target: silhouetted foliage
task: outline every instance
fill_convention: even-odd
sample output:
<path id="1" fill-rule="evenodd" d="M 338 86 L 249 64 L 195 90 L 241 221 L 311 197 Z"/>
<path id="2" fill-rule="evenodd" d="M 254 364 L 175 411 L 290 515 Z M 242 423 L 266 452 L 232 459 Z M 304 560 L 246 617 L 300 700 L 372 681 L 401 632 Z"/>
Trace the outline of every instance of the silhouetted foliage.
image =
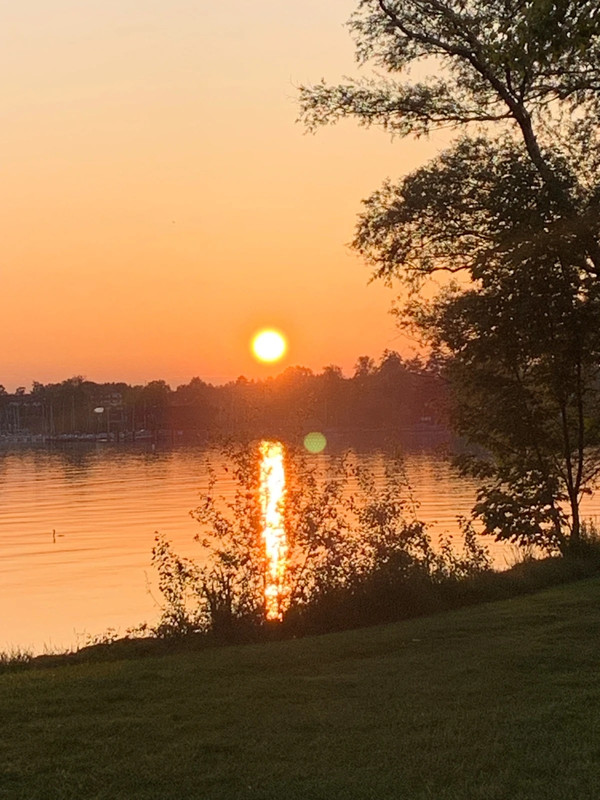
<path id="1" fill-rule="evenodd" d="M 497 537 L 564 548 L 580 540 L 579 504 L 582 494 L 594 486 L 599 467 L 600 349 L 600 180 L 600 16 L 595 2 L 508 2 L 492 0 L 361 0 L 351 20 L 360 65 L 371 64 L 389 74 L 336 86 L 321 84 L 300 89 L 302 118 L 310 130 L 349 116 L 366 126 L 379 125 L 396 135 L 425 135 L 436 128 L 451 127 L 463 134 L 446 152 L 395 185 L 388 181 L 366 201 L 353 246 L 374 266 L 374 275 L 390 283 L 399 278 L 412 291 L 414 300 L 397 313 L 434 345 L 441 373 L 451 380 L 454 424 L 469 440 L 486 448 L 489 459 L 464 459 L 463 466 L 482 480 L 475 513 Z M 427 278 L 463 273 L 463 282 L 442 290 L 430 305 L 414 299 Z M 407 68 L 417 64 L 427 77 L 420 83 L 409 83 Z"/>
<path id="2" fill-rule="evenodd" d="M 124 383 L 98 384 L 78 376 L 56 384 L 34 383 L 30 393 L 0 395 L 0 434 L 26 434 L 50 437 L 97 436 L 132 440 L 136 432 L 138 437 L 179 436 L 190 438 L 217 435 L 243 435 L 300 434 L 313 430 L 371 430 L 407 429 L 427 422 L 443 424 L 445 411 L 443 383 L 435 371 L 420 362 L 403 360 L 396 352 L 386 351 L 378 363 L 367 357 L 368 370 L 358 371 L 352 378 L 345 378 L 339 367 L 330 364 L 319 374 L 302 367 L 290 367 L 274 378 L 254 381 L 242 377 L 225 385 L 213 386 L 197 377 L 173 390 L 161 379 L 142 386 L 131 386 Z"/>
<path id="3" fill-rule="evenodd" d="M 521 148 L 560 211 L 561 216 L 577 234 L 572 246 L 591 274 L 600 275 L 597 214 L 583 214 L 579 197 L 566 186 L 551 154 L 561 152 L 577 179 L 576 187 L 585 191 L 587 179 L 598 171 L 598 122 L 600 118 L 600 21 L 595 0 L 567 0 L 557 3 L 540 0 L 517 2 L 497 0 L 360 0 L 349 24 L 356 41 L 357 59 L 362 66 L 372 65 L 390 76 L 380 75 L 329 87 L 326 83 L 300 88 L 301 117 L 310 130 L 349 116 L 365 126 L 378 125 L 398 136 L 421 136 L 439 128 L 465 129 L 473 124 L 500 125 L 520 141 Z M 425 77 L 418 83 L 410 83 L 409 68 L 418 66 Z"/>
<path id="4" fill-rule="evenodd" d="M 563 225 L 559 206 L 521 150 L 509 141 L 463 140 L 439 158 L 369 199 L 355 243 L 383 276 L 397 275 L 413 285 L 445 264 L 470 276 L 470 286 L 450 285 L 428 304 L 414 299 L 397 313 L 402 324 L 414 325 L 437 351 L 436 360 L 451 387 L 451 416 L 454 427 L 470 441 L 484 447 L 492 459 L 462 458 L 462 467 L 481 481 L 475 513 L 497 537 L 563 548 L 579 539 L 579 505 L 582 494 L 594 487 L 600 465 L 600 285 L 571 246 L 576 233 Z M 566 185 L 570 179 L 566 166 L 556 165 Z"/>
<path id="5" fill-rule="evenodd" d="M 382 475 L 360 465 L 350 452 L 326 464 L 316 462 L 305 454 L 288 450 L 286 457 L 286 487 L 284 515 L 289 547 L 287 573 L 290 599 L 282 623 L 284 633 L 332 629 L 411 616 L 439 606 L 439 586 L 472 577 L 490 569 L 489 558 L 469 525 L 464 528 L 463 552 L 457 552 L 447 540 L 435 549 L 423 523 L 417 520 L 400 459 L 387 461 Z M 242 445 L 228 448 L 230 465 L 225 476 L 212 474 L 199 506 L 191 513 L 203 527 L 197 538 L 203 549 L 197 561 L 177 557 L 164 537 L 157 536 L 154 559 L 166 603 L 156 633 L 161 636 L 184 635 L 194 630 L 226 639 L 251 637 L 270 627 L 265 621 L 264 570 L 258 463 L 254 448 Z M 233 499 L 226 499 L 218 494 L 218 477 L 234 477 L 237 486 Z"/>

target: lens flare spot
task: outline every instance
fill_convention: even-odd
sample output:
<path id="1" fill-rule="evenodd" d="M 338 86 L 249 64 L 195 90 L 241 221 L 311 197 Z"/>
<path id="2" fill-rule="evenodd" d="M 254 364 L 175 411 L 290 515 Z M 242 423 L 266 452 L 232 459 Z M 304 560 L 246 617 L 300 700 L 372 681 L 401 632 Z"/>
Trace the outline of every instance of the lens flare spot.
<path id="1" fill-rule="evenodd" d="M 284 455 L 282 443 L 263 441 L 260 445 L 260 497 L 262 513 L 263 537 L 265 557 L 265 615 L 267 620 L 281 621 L 289 603 L 290 588 L 287 579 L 288 545 L 284 521 L 285 484 Z"/>
<path id="2" fill-rule="evenodd" d="M 285 353 L 287 348 L 287 343 L 285 338 L 279 331 L 272 329 L 265 329 L 256 334 L 252 341 L 252 350 L 256 358 L 261 361 L 268 362 L 278 361 Z"/>
<path id="3" fill-rule="evenodd" d="M 321 453 L 326 448 L 327 440 L 324 434 L 320 432 L 309 432 L 304 438 L 303 443 L 307 451 L 314 454 Z"/>

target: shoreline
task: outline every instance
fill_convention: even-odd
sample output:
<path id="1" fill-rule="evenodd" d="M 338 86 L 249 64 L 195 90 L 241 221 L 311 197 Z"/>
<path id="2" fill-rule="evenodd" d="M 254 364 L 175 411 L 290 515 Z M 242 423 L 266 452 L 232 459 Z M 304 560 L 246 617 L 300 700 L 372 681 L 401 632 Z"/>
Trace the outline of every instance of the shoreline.
<path id="1" fill-rule="evenodd" d="M 600 574 L 600 551 L 592 546 L 587 554 L 573 555 L 561 555 L 523 561 L 503 571 L 491 570 L 472 577 L 450 582 L 449 590 L 437 596 L 437 607 L 415 613 L 391 613 L 385 617 L 357 626 L 332 623 L 302 630 L 285 622 L 275 624 L 269 623 L 257 629 L 242 629 L 229 638 L 201 632 L 177 636 L 160 636 L 152 635 L 115 637 L 112 632 L 95 636 L 96 641 L 75 650 L 53 653 L 34 654 L 18 646 L 8 651 L 0 652 L 0 673 L 136 658 L 141 658 L 241 645 L 256 645 L 307 638 L 345 631 L 358 631 L 420 618 L 435 617 L 450 611 L 512 599 L 545 591 L 550 588 L 593 578 Z M 104 635 L 110 640 L 102 641 Z"/>

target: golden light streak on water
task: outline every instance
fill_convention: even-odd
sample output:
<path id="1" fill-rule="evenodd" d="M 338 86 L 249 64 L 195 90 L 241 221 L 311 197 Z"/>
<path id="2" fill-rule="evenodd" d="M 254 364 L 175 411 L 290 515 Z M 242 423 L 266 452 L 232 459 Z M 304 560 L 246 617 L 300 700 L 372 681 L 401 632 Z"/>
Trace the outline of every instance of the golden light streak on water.
<path id="1" fill-rule="evenodd" d="M 285 482 L 284 455 L 283 445 L 278 442 L 263 441 L 260 445 L 260 498 L 262 511 L 263 529 L 262 533 L 265 550 L 265 613 L 267 620 L 282 620 L 289 598 L 290 589 L 287 582 L 287 568 L 288 546 L 284 523 Z"/>

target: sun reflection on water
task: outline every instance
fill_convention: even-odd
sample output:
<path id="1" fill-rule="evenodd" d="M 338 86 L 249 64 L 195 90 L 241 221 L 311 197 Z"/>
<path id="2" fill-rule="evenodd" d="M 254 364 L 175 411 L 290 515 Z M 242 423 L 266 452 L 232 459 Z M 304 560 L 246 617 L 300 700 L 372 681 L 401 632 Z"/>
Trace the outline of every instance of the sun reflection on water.
<path id="1" fill-rule="evenodd" d="M 285 482 L 284 457 L 283 445 L 278 442 L 263 441 L 260 445 L 260 497 L 262 512 L 263 528 L 262 532 L 265 550 L 265 613 L 267 620 L 282 621 L 289 597 L 289 587 L 287 583 L 287 568 L 288 546 L 284 522 Z"/>

